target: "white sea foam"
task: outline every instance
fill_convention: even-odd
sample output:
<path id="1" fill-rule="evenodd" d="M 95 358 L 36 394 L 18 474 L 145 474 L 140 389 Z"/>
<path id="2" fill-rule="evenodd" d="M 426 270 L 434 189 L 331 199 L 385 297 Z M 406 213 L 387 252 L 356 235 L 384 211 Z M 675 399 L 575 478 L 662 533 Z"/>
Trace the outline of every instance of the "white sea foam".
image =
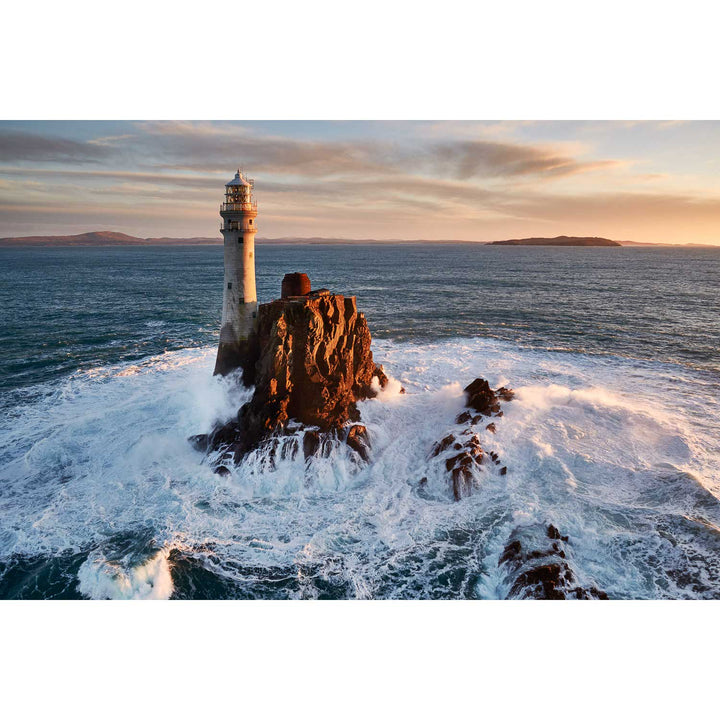
<path id="1" fill-rule="evenodd" d="M 306 461 L 301 452 L 270 460 L 257 452 L 223 478 L 185 441 L 189 435 L 208 431 L 215 421 L 230 418 L 250 393 L 229 379 L 212 378 L 213 349 L 177 351 L 136 363 L 75 374 L 1 421 L 0 558 L 89 551 L 78 573 L 78 590 L 89 597 L 168 597 L 173 591 L 170 549 L 178 548 L 248 594 L 255 585 L 284 596 L 313 597 L 329 586 L 350 597 L 503 597 L 508 583 L 497 561 L 514 527 L 552 522 L 570 537 L 568 552 L 578 579 L 606 590 L 613 597 L 720 597 L 717 566 L 720 481 L 719 409 L 716 379 L 707 374 L 657 363 L 522 349 L 506 343 L 477 339 L 420 345 L 374 342 L 374 353 L 393 380 L 377 398 L 359 404 L 373 444 L 371 462 L 365 464 L 341 442 L 329 447 L 327 455 Z M 516 389 L 516 399 L 504 405 L 493 435 L 480 422 L 475 428 L 486 451 L 497 451 L 507 476 L 488 463 L 478 475 L 479 489 L 472 497 L 453 503 L 443 462 L 429 456 L 434 443 L 457 428 L 454 417 L 463 409 L 463 386 L 478 376 Z M 115 546 L 131 536 L 149 537 L 155 550 L 138 555 L 117 553 Z"/>
<path id="2" fill-rule="evenodd" d="M 168 550 L 161 550 L 141 564 L 125 567 L 118 563 L 107 560 L 101 553 L 93 552 L 78 570 L 79 586 L 80 592 L 91 599 L 168 599 L 172 594 L 173 586 L 168 559 Z"/>

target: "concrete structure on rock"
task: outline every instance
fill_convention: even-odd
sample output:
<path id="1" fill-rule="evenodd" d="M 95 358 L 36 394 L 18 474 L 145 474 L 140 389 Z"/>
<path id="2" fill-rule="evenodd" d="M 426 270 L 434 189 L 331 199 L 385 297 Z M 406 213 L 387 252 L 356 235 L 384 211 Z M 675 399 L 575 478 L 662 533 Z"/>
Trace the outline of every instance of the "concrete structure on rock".
<path id="1" fill-rule="evenodd" d="M 247 179 L 239 169 L 234 178 L 226 184 L 225 199 L 219 210 L 222 220 L 221 230 L 224 240 L 224 277 L 223 306 L 219 345 L 214 374 L 224 375 L 242 365 L 243 357 L 247 350 L 247 344 L 257 313 L 257 300 L 255 276 L 255 245 L 257 204 L 253 197 L 254 180 Z"/>

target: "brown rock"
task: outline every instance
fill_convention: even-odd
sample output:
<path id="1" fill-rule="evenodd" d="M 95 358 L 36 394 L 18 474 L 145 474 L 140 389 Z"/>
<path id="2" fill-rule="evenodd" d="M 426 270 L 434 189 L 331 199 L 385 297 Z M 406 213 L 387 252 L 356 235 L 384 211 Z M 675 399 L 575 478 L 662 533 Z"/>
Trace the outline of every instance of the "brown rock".
<path id="1" fill-rule="evenodd" d="M 284 434 L 291 419 L 306 426 L 317 427 L 322 432 L 338 431 L 349 422 L 360 419 L 356 401 L 375 395 L 371 385 L 373 377 L 378 377 L 381 385 L 387 383 L 386 374 L 373 362 L 370 333 L 364 315 L 357 311 L 355 298 L 339 295 L 313 293 L 303 296 L 294 295 L 259 306 L 254 329 L 248 341 L 246 356 L 243 360 L 243 383 L 256 386 L 251 400 L 242 407 L 231 433 L 236 462 L 246 453 L 274 434 Z M 283 293 L 305 289 L 304 280 L 286 277 Z M 303 446 L 314 453 L 312 436 L 306 433 Z"/>
<path id="2" fill-rule="evenodd" d="M 496 427 L 495 423 L 492 422 L 487 425 L 486 429 L 494 434 L 496 431 Z"/>
<path id="3" fill-rule="evenodd" d="M 456 439 L 454 435 L 450 434 L 441 440 L 434 445 L 431 453 L 431 457 L 435 457 L 449 448 L 455 443 Z"/>
<path id="4" fill-rule="evenodd" d="M 357 424 L 350 427 L 346 440 L 347 445 L 357 452 L 365 461 L 369 461 L 369 452 L 370 444 L 367 429 L 364 425 Z"/>
<path id="5" fill-rule="evenodd" d="M 510 573 L 511 586 L 508 597 L 513 598 L 553 599 L 563 600 L 568 598 L 587 599 L 608 599 L 607 594 L 593 586 L 587 587 L 575 586 L 576 579 L 561 543 L 567 540 L 553 525 L 549 525 L 546 530 L 541 526 L 514 530 L 498 562 L 498 566 L 505 566 Z M 525 542 L 532 542 L 537 548 L 529 551 Z M 527 539 L 521 543 L 518 538 L 519 534 Z M 548 543 L 548 539 L 561 541 Z"/>
<path id="6" fill-rule="evenodd" d="M 489 416 L 495 415 L 499 417 L 503 415 L 500 409 L 500 400 L 509 401 L 514 397 L 514 393 L 510 388 L 502 387 L 495 391 L 491 389 L 488 382 L 481 378 L 477 378 L 464 389 L 466 396 L 466 406 L 474 409 L 482 415 Z M 473 418 L 473 422 L 476 422 L 476 418 Z"/>
<path id="7" fill-rule="evenodd" d="M 466 407 L 470 407 L 482 414 L 488 416 L 500 409 L 499 403 L 494 392 L 490 387 L 488 381 L 481 378 L 477 378 L 464 389 L 466 396 Z"/>
<path id="8" fill-rule="evenodd" d="M 388 384 L 389 380 L 387 376 L 384 371 L 384 367 L 381 365 L 376 365 L 373 374 L 374 377 L 377 377 L 380 385 L 383 389 Z M 406 389 L 401 388 L 400 392 L 404 393 Z"/>
<path id="9" fill-rule="evenodd" d="M 503 387 L 499 388 L 495 391 L 498 398 L 502 400 L 507 402 L 513 399 L 515 394 L 513 390 L 503 386 Z"/>
<path id="10" fill-rule="evenodd" d="M 305 459 L 316 455 L 319 449 L 321 440 L 319 431 L 309 430 L 304 433 L 303 440 L 303 452 Z"/>
<path id="11" fill-rule="evenodd" d="M 484 453 L 477 434 L 472 434 L 462 443 L 458 442 L 454 435 L 450 434 L 435 444 L 430 457 L 434 457 L 451 448 L 456 451 L 460 451 L 445 460 L 445 469 L 450 475 L 450 482 L 455 500 L 459 500 L 471 493 L 475 483 L 473 468 L 482 464 Z"/>

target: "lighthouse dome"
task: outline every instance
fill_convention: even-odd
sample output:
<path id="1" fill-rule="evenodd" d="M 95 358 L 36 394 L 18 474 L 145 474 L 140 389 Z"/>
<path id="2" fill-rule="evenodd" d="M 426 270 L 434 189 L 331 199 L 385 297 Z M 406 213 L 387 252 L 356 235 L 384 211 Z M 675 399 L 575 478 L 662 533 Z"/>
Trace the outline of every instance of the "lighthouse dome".
<path id="1" fill-rule="evenodd" d="M 226 187 L 238 186 L 242 186 L 251 187 L 251 183 L 249 182 L 243 177 L 242 173 L 238 170 L 233 179 L 226 184 Z"/>

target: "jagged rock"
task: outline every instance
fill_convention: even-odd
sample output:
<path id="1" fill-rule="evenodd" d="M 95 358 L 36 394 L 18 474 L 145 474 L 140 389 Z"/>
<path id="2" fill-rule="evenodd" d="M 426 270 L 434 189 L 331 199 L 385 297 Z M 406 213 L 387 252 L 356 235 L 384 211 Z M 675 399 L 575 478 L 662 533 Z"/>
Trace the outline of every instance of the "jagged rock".
<path id="1" fill-rule="evenodd" d="M 515 394 L 513 390 L 503 386 L 499 388 L 495 391 L 497 397 L 504 401 L 508 402 L 513 399 Z"/>
<path id="2" fill-rule="evenodd" d="M 378 381 L 381 388 L 389 381 L 382 368 L 374 364 L 371 348 L 371 336 L 363 313 L 357 311 L 355 298 L 331 293 L 325 290 L 309 291 L 309 280 L 302 274 L 291 274 L 283 282 L 283 298 L 259 306 L 254 328 L 249 338 L 242 366 L 244 384 L 256 386 L 252 399 L 240 409 L 237 419 L 211 434 L 209 447 L 230 446 L 237 460 L 272 436 L 286 433 L 291 420 L 306 426 L 317 427 L 321 433 L 337 432 L 350 422 L 360 420 L 356 402 L 375 395 Z M 306 433 L 303 440 L 303 451 L 306 457 L 317 453 L 321 439 Z"/>
<path id="3" fill-rule="evenodd" d="M 198 435 L 189 436 L 188 440 L 194 449 L 203 452 L 207 452 L 210 446 L 210 434 L 198 434 Z"/>
<path id="4" fill-rule="evenodd" d="M 481 378 L 477 378 L 464 389 L 466 396 L 466 407 L 472 408 L 482 415 L 486 416 L 490 416 L 494 415 L 498 417 L 504 415 L 500 409 L 500 400 L 509 401 L 514 397 L 514 393 L 510 388 L 502 387 L 495 391 L 490 388 L 488 381 Z M 473 418 L 473 423 L 479 419 L 479 416 Z"/>
<path id="5" fill-rule="evenodd" d="M 384 370 L 383 365 L 375 365 L 374 376 L 378 379 L 380 387 L 384 387 L 389 383 L 389 379 Z M 401 387 L 400 392 L 401 394 L 405 393 L 405 388 Z"/>
<path id="6" fill-rule="evenodd" d="M 568 536 L 562 536 L 557 528 L 553 524 L 549 524 L 547 531 L 547 535 L 549 539 L 560 540 L 566 542 L 569 540 Z"/>
<path id="7" fill-rule="evenodd" d="M 445 460 L 445 469 L 450 475 L 450 480 L 454 499 L 458 500 L 469 495 L 475 485 L 475 479 L 473 468 L 482 464 L 484 454 L 478 435 L 471 432 L 464 442 L 458 442 L 454 435 L 450 434 L 434 445 L 430 457 L 436 457 L 451 448 L 458 452 Z"/>
<path id="8" fill-rule="evenodd" d="M 579 599 L 608 599 L 607 594 L 595 587 L 586 588 L 575 584 L 576 578 L 567 560 L 567 554 L 564 549 L 564 543 L 569 540 L 550 524 L 544 534 L 533 533 L 531 529 L 516 529 L 512 534 L 498 562 L 498 566 L 505 566 L 511 574 L 512 585 L 508 594 L 508 598 L 529 599 L 556 599 L 563 600 L 571 597 Z M 522 543 L 533 543 L 535 549 L 529 549 Z"/>
<path id="9" fill-rule="evenodd" d="M 470 407 L 484 415 L 489 416 L 500 410 L 500 406 L 494 391 L 490 387 L 488 381 L 481 378 L 477 378 L 464 389 L 466 396 L 466 407 Z"/>
<path id="10" fill-rule="evenodd" d="M 293 459 L 296 457 L 299 450 L 299 443 L 297 438 L 293 438 L 283 444 L 280 455 L 282 459 Z"/>
<path id="11" fill-rule="evenodd" d="M 226 476 L 230 475 L 230 471 L 226 466 L 222 465 L 221 465 L 214 468 L 213 472 L 221 476 Z"/>
<path id="12" fill-rule="evenodd" d="M 494 434 L 496 431 L 496 427 L 495 423 L 491 422 L 486 427 L 486 429 Z"/>
<path id="13" fill-rule="evenodd" d="M 463 424 L 471 420 L 472 416 L 469 411 L 465 411 L 458 415 L 454 421 L 458 424 Z"/>
<path id="14" fill-rule="evenodd" d="M 346 440 L 347 445 L 357 452 L 365 461 L 369 461 L 369 454 L 370 444 L 367 429 L 364 425 L 357 424 L 350 427 Z"/>
<path id="15" fill-rule="evenodd" d="M 305 459 L 316 455 L 320 447 L 321 438 L 319 431 L 309 430 L 304 433 L 303 440 L 303 451 Z"/>
<path id="16" fill-rule="evenodd" d="M 431 453 L 431 457 L 435 457 L 453 445 L 457 441 L 454 435 L 450 434 L 445 437 L 434 445 Z"/>

